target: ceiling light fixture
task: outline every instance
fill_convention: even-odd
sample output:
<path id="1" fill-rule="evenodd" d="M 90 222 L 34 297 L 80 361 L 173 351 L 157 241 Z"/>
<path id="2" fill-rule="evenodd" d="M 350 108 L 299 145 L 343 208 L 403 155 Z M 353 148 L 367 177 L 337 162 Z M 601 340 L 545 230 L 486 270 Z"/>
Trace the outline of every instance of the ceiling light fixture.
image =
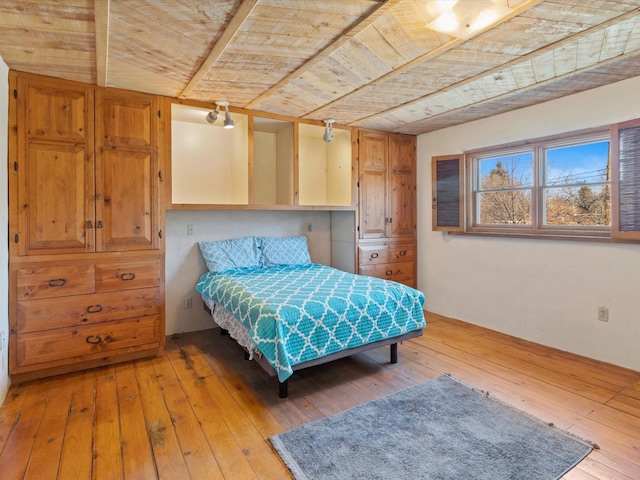
<path id="1" fill-rule="evenodd" d="M 235 127 L 234 122 L 231 116 L 228 107 L 230 102 L 226 101 L 216 101 L 215 104 L 216 105 L 215 109 L 209 112 L 208 113 L 205 118 L 208 123 L 213 124 L 217 119 L 221 111 L 221 106 L 225 111 L 225 117 L 223 125 L 225 129 L 231 129 Z"/>
<path id="2" fill-rule="evenodd" d="M 429 3 L 426 12 L 427 28 L 461 39 L 467 39 L 503 18 L 514 9 L 504 0 L 436 0 Z"/>
<path id="3" fill-rule="evenodd" d="M 326 124 L 324 132 L 323 139 L 324 142 L 331 142 L 333 138 L 332 128 L 332 124 L 336 121 L 334 119 L 330 118 L 331 119 L 326 119 L 322 121 Z"/>

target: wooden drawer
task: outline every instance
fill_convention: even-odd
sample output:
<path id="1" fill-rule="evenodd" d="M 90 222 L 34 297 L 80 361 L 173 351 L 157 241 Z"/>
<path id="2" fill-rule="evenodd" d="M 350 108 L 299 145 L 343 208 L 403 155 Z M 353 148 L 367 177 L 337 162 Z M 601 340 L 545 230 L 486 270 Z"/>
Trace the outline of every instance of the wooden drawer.
<path id="1" fill-rule="evenodd" d="M 393 263 L 374 265 L 360 265 L 360 271 L 361 274 L 389 280 L 398 281 L 415 278 L 415 262 L 396 262 L 398 263 Z"/>
<path id="2" fill-rule="evenodd" d="M 160 292 L 158 288 L 147 288 L 149 289 L 127 290 L 120 292 L 113 292 L 57 298 L 41 299 L 18 303 L 16 324 L 18 333 L 24 333 L 72 326 L 93 324 L 107 321 L 158 314 L 160 313 Z"/>
<path id="3" fill-rule="evenodd" d="M 48 367 L 77 362 L 80 357 L 86 359 L 99 358 L 121 350 L 149 349 L 160 345 L 160 315 L 153 315 L 130 319 L 76 327 L 70 327 L 22 334 L 18 336 L 16 344 L 17 350 L 16 355 L 17 367 L 23 367 L 46 363 Z"/>
<path id="4" fill-rule="evenodd" d="M 161 281 L 160 274 L 160 260 L 154 259 L 146 262 L 114 264 L 100 264 L 96 265 L 96 278 L 95 283 L 97 292 L 111 291 L 159 286 Z"/>
<path id="5" fill-rule="evenodd" d="M 18 301 L 84 294 L 94 292 L 94 265 L 88 264 L 79 264 L 63 266 L 37 266 L 21 268 L 17 270 L 16 292 Z"/>
<path id="6" fill-rule="evenodd" d="M 389 261 L 388 252 L 388 248 L 386 244 L 381 245 L 361 246 L 358 247 L 358 259 L 359 265 L 370 265 L 386 263 Z"/>
<path id="7" fill-rule="evenodd" d="M 415 289 L 417 289 L 417 282 L 415 278 L 410 278 L 412 279 L 407 279 L 399 280 L 399 283 L 406 285 Z"/>
<path id="8" fill-rule="evenodd" d="M 417 255 L 416 246 L 413 242 L 412 244 L 401 244 L 389 245 L 389 262 L 401 262 L 410 261 L 415 262 Z"/>

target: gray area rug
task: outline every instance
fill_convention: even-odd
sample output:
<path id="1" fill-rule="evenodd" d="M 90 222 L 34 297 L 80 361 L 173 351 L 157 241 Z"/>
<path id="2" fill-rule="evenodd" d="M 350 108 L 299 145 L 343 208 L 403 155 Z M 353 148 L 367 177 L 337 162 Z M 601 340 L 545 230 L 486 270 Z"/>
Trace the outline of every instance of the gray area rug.
<path id="1" fill-rule="evenodd" d="M 584 458 L 592 449 L 591 445 L 467 386 L 449 376 L 442 376 L 424 383 L 272 437 L 271 442 L 297 480 L 402 479 L 425 479 L 550 480 L 559 478 Z"/>

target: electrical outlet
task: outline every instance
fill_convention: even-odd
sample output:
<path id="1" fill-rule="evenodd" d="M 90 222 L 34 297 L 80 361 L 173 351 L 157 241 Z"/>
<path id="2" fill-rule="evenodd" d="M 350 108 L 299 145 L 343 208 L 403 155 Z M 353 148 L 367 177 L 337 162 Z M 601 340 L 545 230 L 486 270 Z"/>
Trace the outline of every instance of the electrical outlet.
<path id="1" fill-rule="evenodd" d="M 609 321 L 609 310 L 607 307 L 601 306 L 598 309 L 598 321 L 607 322 Z"/>
<path id="2" fill-rule="evenodd" d="M 194 236 L 195 234 L 195 226 L 192 224 L 188 224 L 187 227 L 187 235 L 190 236 Z"/>
<path id="3" fill-rule="evenodd" d="M 185 309 L 192 308 L 192 297 L 186 297 L 184 300 L 184 307 Z"/>

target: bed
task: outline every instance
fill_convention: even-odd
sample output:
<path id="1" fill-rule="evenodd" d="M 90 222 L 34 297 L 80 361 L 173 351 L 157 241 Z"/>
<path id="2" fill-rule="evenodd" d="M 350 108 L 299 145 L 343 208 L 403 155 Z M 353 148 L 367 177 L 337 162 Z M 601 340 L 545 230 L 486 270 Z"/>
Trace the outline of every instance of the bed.
<path id="1" fill-rule="evenodd" d="M 215 242 L 199 242 L 200 250 L 209 271 L 202 276 L 196 286 L 215 322 L 232 336 L 247 351 L 247 357 L 255 360 L 271 374 L 279 378 L 279 397 L 286 397 L 288 380 L 295 370 L 327 362 L 368 349 L 391 345 L 391 362 L 397 362 L 397 343 L 421 335 L 426 325 L 423 311 L 424 295 L 415 289 L 398 283 L 371 277 L 352 274 L 311 262 L 305 236 L 293 237 L 246 237 Z"/>

